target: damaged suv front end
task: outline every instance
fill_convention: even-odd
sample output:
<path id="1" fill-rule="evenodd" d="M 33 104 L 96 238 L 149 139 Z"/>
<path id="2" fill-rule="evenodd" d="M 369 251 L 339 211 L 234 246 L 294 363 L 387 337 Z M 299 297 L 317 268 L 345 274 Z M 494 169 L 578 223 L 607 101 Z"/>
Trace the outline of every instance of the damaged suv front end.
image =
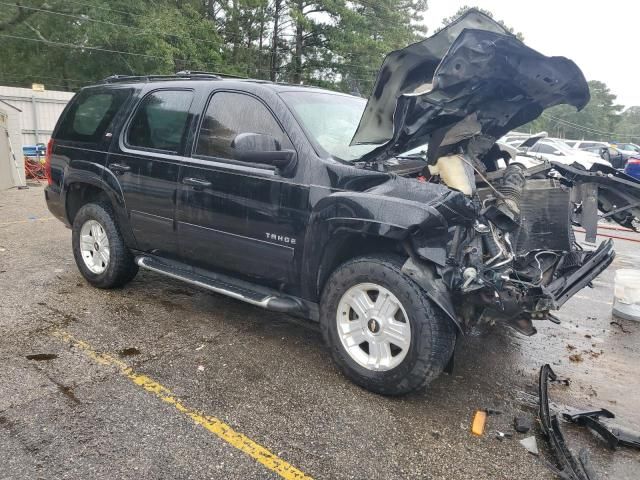
<path id="1" fill-rule="evenodd" d="M 610 180 L 619 175 L 596 168 L 593 172 L 539 161 L 533 166 L 518 161 L 518 156 L 496 143 L 497 138 L 539 116 L 546 108 L 563 103 L 582 109 L 590 99 L 587 83 L 579 67 L 564 57 L 547 57 L 530 48 L 482 13 L 473 10 L 429 39 L 390 54 L 384 62 L 351 145 L 374 145 L 359 161 L 371 168 L 423 145 L 422 157 L 427 165 L 415 178 L 426 190 L 446 187 L 452 192 L 436 201 L 426 200 L 435 213 L 424 223 L 412 229 L 404 244 L 410 256 L 403 268 L 462 329 L 479 322 L 506 323 L 527 336 L 536 332 L 531 320 L 555 319 L 552 313 L 609 266 L 615 255 L 611 240 L 602 243 L 593 251 L 584 251 L 574 239 L 572 225 L 582 223 L 594 230 L 599 208 L 607 213 L 620 206 L 607 204 L 606 185 L 591 178 Z M 621 179 L 629 191 L 627 205 L 632 205 L 639 192 L 637 182 Z M 603 197 L 597 201 L 599 188 Z"/>

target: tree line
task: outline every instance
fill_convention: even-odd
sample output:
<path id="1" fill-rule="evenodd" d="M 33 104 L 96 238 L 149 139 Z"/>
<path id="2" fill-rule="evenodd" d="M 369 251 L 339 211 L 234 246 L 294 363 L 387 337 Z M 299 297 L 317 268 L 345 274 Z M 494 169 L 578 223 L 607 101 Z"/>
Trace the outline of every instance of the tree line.
<path id="1" fill-rule="evenodd" d="M 386 53 L 427 37 L 424 21 L 427 10 L 427 0 L 45 0 L 0 1 L 0 85 L 29 86 L 33 83 L 43 83 L 47 88 L 72 91 L 113 74 L 171 74 L 182 70 L 203 71 L 282 82 L 310 84 L 364 96 L 370 93 L 378 70 Z M 623 111 L 604 82 L 591 81 L 592 100 L 582 113 L 564 106 L 549 109 L 541 118 L 522 128 L 533 131 L 546 130 L 552 135 L 567 138 L 588 138 L 640 142 L 640 106 Z M 454 20 L 470 7 L 465 6 L 443 22 L 443 26 Z M 615 140 L 610 133 L 622 134 Z M 522 33 L 514 32 L 522 40 Z"/>
<path id="2" fill-rule="evenodd" d="M 284 82 L 312 84 L 366 95 L 371 89 L 377 71 L 386 53 L 423 38 L 426 33 L 423 20 L 427 0 L 138 0 L 134 2 L 127 0 L 35 0 L 19 2 L 0 1 L 0 80 L 3 84 L 39 82 L 69 91 L 113 74 L 170 74 L 181 70 L 206 71 Z"/>

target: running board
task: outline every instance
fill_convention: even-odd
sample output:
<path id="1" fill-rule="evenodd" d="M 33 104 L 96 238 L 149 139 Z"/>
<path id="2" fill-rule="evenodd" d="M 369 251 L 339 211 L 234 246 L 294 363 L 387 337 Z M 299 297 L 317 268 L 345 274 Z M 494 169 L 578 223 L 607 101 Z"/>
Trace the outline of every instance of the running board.
<path id="1" fill-rule="evenodd" d="M 178 266 L 174 262 L 168 263 L 159 258 L 145 255 L 135 257 L 136 264 L 140 267 L 235 299 L 270 310 L 317 320 L 317 308 L 313 308 L 314 305 L 297 298 L 283 295 L 277 291 L 218 273 L 210 272 L 197 273 L 187 266 Z"/>

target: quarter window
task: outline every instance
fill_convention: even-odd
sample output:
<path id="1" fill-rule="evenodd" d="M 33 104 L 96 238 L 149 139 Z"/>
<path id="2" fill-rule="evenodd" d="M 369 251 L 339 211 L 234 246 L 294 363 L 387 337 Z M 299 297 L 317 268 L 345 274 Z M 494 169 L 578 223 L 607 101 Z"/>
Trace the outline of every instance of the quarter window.
<path id="1" fill-rule="evenodd" d="M 174 91 L 164 90 L 151 93 L 144 98 L 137 110 L 130 125 L 126 141 L 129 146 L 177 153 L 184 139 L 189 118 L 189 111 L 193 96 L 192 91 Z"/>
<path id="2" fill-rule="evenodd" d="M 276 138 L 283 148 L 291 148 L 291 144 L 279 125 L 265 105 L 258 100 L 248 95 L 231 92 L 218 92 L 213 95 L 205 113 L 198 137 L 196 155 L 234 160 L 235 156 L 231 145 L 234 138 L 241 133 L 252 133 L 267 134 Z"/>
<path id="3" fill-rule="evenodd" d="M 105 90 L 87 89 L 77 95 L 72 102 L 61 123 L 59 130 L 56 134 L 56 139 L 90 143 L 99 143 L 117 112 L 128 97 L 131 91 L 130 89 L 121 89 Z"/>

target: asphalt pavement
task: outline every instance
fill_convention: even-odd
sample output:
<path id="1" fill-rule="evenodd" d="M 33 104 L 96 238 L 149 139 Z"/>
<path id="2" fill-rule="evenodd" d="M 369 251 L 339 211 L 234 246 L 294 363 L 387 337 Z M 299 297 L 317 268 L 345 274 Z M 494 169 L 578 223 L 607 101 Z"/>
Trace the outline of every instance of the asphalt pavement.
<path id="1" fill-rule="evenodd" d="M 571 379 L 570 385 L 551 385 L 550 395 L 557 409 L 604 407 L 616 413 L 618 423 L 640 431 L 640 323 L 611 318 L 614 269 L 640 267 L 639 243 L 615 239 L 617 256 L 612 266 L 594 282 L 594 289 L 583 289 L 558 313 L 561 323 L 537 322 L 538 335 L 527 338 L 505 328 L 481 328 L 460 340 L 452 375 L 443 375 L 425 390 L 397 399 L 372 394 L 350 383 L 334 368 L 315 324 L 259 309 L 143 270 L 123 289 L 107 291 L 90 287 L 77 271 L 71 250 L 71 232 L 48 214 L 40 185 L 23 190 L 0 191 L 0 479 L 152 479 L 253 478 L 382 479 L 409 478 L 440 479 L 556 479 L 543 461 L 518 444 L 526 436 L 513 431 L 513 417 L 520 414 L 534 419 L 538 370 L 545 363 L 550 363 L 558 375 Z M 640 452 L 625 448 L 609 452 L 602 440 L 578 426 L 561 424 L 571 450 L 587 449 L 600 478 L 638 479 Z M 469 432 L 474 410 L 485 408 L 503 412 L 489 416 L 484 436 L 476 437 Z M 640 234 L 602 229 L 604 233 L 640 240 Z M 548 454 L 543 437 L 533 428 L 542 454 Z M 496 430 L 513 434 L 513 438 L 495 439 Z"/>

